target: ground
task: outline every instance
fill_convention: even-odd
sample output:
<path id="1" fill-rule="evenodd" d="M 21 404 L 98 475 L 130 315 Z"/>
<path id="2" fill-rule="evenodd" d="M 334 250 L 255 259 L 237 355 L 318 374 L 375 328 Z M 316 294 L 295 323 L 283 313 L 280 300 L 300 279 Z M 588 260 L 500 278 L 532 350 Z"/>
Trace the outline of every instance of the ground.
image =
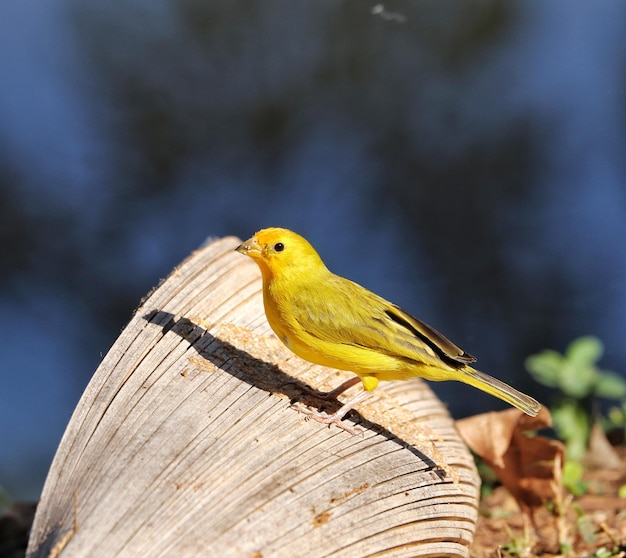
<path id="1" fill-rule="evenodd" d="M 618 490 L 626 484 L 626 447 L 619 450 L 623 467 L 619 469 L 598 469 L 586 471 L 583 479 L 587 487 L 585 494 L 575 497 L 566 494 L 563 503 L 563 514 L 551 513 L 547 507 L 536 512 L 534 528 L 519 510 L 516 503 L 503 487 L 497 488 L 481 502 L 481 512 L 470 554 L 471 558 L 528 557 L 550 558 L 559 556 L 601 558 L 626 557 L 626 499 L 618 495 Z M 528 536 L 524 536 L 524 523 L 526 523 Z"/>

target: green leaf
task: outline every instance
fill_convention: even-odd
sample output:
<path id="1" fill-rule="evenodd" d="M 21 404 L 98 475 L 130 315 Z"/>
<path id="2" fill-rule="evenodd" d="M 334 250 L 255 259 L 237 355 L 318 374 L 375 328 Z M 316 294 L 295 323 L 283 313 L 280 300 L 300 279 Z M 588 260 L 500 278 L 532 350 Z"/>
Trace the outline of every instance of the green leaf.
<path id="1" fill-rule="evenodd" d="M 573 547 L 573 546 L 570 542 L 564 541 L 560 541 L 559 544 L 559 550 L 561 555 L 567 556 L 571 554 Z"/>
<path id="2" fill-rule="evenodd" d="M 590 427 L 587 414 L 583 408 L 578 405 L 572 400 L 568 400 L 552 410 L 553 423 L 558 436 L 566 443 L 567 459 L 573 461 L 579 461 L 585 456 L 590 431 Z"/>
<path id="3" fill-rule="evenodd" d="M 565 352 L 565 356 L 569 363 L 575 368 L 580 368 L 593 367 L 602 355 L 604 350 L 602 342 L 597 338 L 593 336 L 585 336 L 577 339 L 570 343 Z"/>
<path id="4" fill-rule="evenodd" d="M 528 357 L 525 362 L 526 368 L 536 380 L 544 385 L 551 387 L 559 387 L 560 371 L 564 364 L 563 356 L 555 351 L 549 350 L 545 350 L 537 354 Z"/>
<path id="5" fill-rule="evenodd" d="M 588 366 L 574 367 L 568 361 L 561 369 L 560 373 L 559 386 L 562 391 L 567 395 L 576 399 L 582 399 L 593 394 L 597 383 L 597 370 L 593 367 Z"/>
<path id="6" fill-rule="evenodd" d="M 610 427 L 626 427 L 626 408 L 615 407 L 611 407 L 608 411 L 607 416 L 609 423 Z"/>
<path id="7" fill-rule="evenodd" d="M 594 392 L 595 396 L 613 399 L 621 399 L 626 397 L 626 380 L 616 373 L 608 371 L 601 371 L 598 376 Z"/>
<path id="8" fill-rule="evenodd" d="M 590 543 L 594 543 L 597 537 L 596 530 L 597 532 L 597 527 L 594 521 L 592 521 L 588 516 L 584 516 L 579 518 L 577 522 L 577 527 L 579 532 L 583 538 L 585 542 Z"/>
<path id="9" fill-rule="evenodd" d="M 586 493 L 588 486 L 583 480 L 584 469 L 582 464 L 575 461 L 567 460 L 564 465 L 563 470 L 563 484 L 569 492 L 576 496 L 580 496 Z"/>

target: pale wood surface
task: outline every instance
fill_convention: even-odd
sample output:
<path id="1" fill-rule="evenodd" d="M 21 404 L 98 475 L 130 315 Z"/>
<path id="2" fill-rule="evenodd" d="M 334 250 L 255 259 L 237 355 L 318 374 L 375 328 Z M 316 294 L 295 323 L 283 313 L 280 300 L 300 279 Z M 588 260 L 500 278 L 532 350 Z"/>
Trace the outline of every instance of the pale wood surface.
<path id="1" fill-rule="evenodd" d="M 478 480 L 472 460 L 444 407 L 421 379 L 383 384 L 347 418 L 364 431 L 358 436 L 308 420 L 289 406 L 291 400 L 337 408 L 316 396 L 315 389 L 328 390 L 350 375 L 305 363 L 283 347 L 270 330 L 263 313 L 260 274 L 254 262 L 233 251 L 240 241 L 232 236 L 208 244 L 192 254 L 143 303 L 98 368 L 72 416 L 49 473 L 33 527 L 28 552 L 30 556 L 97 557 L 256 557 L 467 556 L 477 517 Z"/>

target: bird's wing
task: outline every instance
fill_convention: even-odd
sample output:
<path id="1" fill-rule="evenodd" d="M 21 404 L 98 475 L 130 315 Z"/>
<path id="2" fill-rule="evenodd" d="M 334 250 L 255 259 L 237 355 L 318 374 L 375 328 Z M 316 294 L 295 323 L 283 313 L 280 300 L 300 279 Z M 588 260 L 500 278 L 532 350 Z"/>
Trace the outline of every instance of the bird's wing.
<path id="1" fill-rule="evenodd" d="M 465 352 L 432 327 L 412 316 L 393 304 L 357 284 L 335 275 L 322 287 L 318 284 L 309 288 L 305 286 L 298 291 L 299 304 L 295 305 L 293 316 L 303 330 L 322 341 L 334 343 L 352 344 L 364 347 L 398 357 L 425 362 L 441 360 L 454 367 L 459 368 L 477 359 Z"/>
<path id="2" fill-rule="evenodd" d="M 476 358 L 462 350 L 438 331 L 424 322 L 412 316 L 404 311 L 396 305 L 391 305 L 385 311 L 389 318 L 401 327 L 409 331 L 417 338 L 421 340 L 442 356 L 450 359 L 464 365 L 475 362 Z"/>

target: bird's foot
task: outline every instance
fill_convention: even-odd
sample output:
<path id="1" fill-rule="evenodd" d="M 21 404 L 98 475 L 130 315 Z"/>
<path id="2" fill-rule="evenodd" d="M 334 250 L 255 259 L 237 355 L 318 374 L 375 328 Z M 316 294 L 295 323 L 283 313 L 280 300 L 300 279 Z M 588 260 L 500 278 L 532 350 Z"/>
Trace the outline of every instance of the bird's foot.
<path id="1" fill-rule="evenodd" d="M 329 427 L 333 424 L 353 435 L 363 431 L 348 425 L 342 420 L 349 411 L 353 409 L 355 405 L 367 397 L 370 393 L 363 391 L 358 394 L 353 398 L 344 404 L 336 412 L 331 414 L 311 408 L 299 402 L 292 404 L 292 408 L 308 416 L 307 417 L 323 424 L 327 424 Z"/>
<path id="2" fill-rule="evenodd" d="M 333 424 L 352 435 L 362 434 L 362 430 L 349 425 L 342 421 L 347 411 L 340 414 L 341 409 L 336 412 L 331 414 L 311 408 L 299 402 L 291 404 L 292 408 L 306 416 L 306 420 L 312 419 L 322 424 L 327 424 L 330 428 Z"/>

